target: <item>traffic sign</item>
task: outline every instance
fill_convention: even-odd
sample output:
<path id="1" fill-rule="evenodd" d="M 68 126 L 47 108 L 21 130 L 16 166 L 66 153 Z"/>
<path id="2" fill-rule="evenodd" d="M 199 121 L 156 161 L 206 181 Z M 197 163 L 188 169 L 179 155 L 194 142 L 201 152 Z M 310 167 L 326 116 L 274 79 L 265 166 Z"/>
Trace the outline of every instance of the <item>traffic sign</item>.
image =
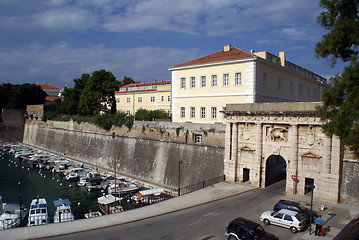
<path id="1" fill-rule="evenodd" d="M 296 180 L 297 179 L 295 174 L 292 174 L 291 176 L 292 180 Z"/>

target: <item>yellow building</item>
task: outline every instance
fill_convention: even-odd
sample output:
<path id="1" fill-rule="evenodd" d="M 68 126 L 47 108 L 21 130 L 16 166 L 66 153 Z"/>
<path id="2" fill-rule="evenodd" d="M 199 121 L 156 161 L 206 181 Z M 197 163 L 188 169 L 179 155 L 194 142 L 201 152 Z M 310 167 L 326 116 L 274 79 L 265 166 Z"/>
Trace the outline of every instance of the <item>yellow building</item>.
<path id="1" fill-rule="evenodd" d="M 131 114 L 134 115 L 138 109 L 155 110 L 166 110 L 170 115 L 171 103 L 171 81 L 155 81 L 157 82 L 141 83 L 137 83 L 131 84 L 121 87 L 118 92 L 115 92 L 116 103 L 117 111 L 122 111 L 129 115 Z"/>
<path id="2" fill-rule="evenodd" d="M 220 122 L 224 122 L 224 115 L 220 112 L 227 104 L 236 103 L 290 102 L 320 101 L 322 88 L 328 86 L 326 79 L 312 72 L 290 62 L 285 60 L 285 52 L 280 52 L 279 57 L 267 52 L 256 52 L 252 51 L 250 53 L 230 45 L 225 45 L 223 50 L 214 53 L 191 61 L 176 65 L 170 68 L 172 75 L 172 122 L 179 122 L 211 123 Z"/>

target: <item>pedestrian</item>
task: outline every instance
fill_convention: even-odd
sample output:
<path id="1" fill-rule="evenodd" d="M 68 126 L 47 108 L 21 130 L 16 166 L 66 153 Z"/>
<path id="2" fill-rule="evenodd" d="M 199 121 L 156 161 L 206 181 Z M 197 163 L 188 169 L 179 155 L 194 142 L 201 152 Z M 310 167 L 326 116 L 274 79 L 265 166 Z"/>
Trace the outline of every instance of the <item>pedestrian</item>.
<path id="1" fill-rule="evenodd" d="M 320 235 L 323 224 L 323 220 L 321 219 L 321 215 L 317 215 L 319 216 L 314 220 L 316 221 L 314 221 L 316 225 L 315 234 L 316 236 Z"/>

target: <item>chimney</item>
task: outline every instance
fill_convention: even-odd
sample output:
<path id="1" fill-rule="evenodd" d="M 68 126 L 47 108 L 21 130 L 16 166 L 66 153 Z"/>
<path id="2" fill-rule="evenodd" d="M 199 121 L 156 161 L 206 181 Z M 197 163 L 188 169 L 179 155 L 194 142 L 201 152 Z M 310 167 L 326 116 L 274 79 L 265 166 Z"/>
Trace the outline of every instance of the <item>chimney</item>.
<path id="1" fill-rule="evenodd" d="M 280 51 L 279 54 L 279 56 L 282 68 L 283 67 L 285 67 L 285 51 Z"/>
<path id="2" fill-rule="evenodd" d="M 229 52 L 231 49 L 231 45 L 225 45 L 224 48 L 224 52 Z"/>

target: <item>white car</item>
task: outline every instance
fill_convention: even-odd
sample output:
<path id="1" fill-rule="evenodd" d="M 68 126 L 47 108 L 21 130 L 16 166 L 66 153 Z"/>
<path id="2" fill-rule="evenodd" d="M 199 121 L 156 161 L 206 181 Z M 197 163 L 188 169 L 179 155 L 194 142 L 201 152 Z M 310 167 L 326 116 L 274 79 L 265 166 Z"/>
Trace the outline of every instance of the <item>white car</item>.
<path id="1" fill-rule="evenodd" d="M 302 230 L 305 226 L 305 219 L 302 215 L 297 212 L 285 209 L 283 209 L 277 212 L 275 211 L 269 211 L 263 212 L 261 216 L 260 215 L 260 220 L 264 222 L 264 224 L 268 225 L 271 224 L 276 225 L 290 229 L 293 233 L 295 233 Z"/>

